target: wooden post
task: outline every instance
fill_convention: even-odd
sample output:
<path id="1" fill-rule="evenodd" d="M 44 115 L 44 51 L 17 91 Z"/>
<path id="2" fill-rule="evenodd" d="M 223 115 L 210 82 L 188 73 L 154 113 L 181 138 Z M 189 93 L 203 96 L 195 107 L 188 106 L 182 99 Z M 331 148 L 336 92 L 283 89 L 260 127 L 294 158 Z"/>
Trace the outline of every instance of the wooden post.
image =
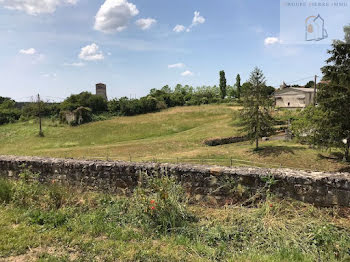
<path id="1" fill-rule="evenodd" d="M 40 96 L 38 93 L 37 97 L 38 109 L 39 125 L 39 136 L 43 137 L 41 136 L 43 136 L 42 127 L 41 109 L 41 103 Z"/>
<path id="2" fill-rule="evenodd" d="M 316 102 L 317 91 L 317 82 L 316 84 L 317 80 L 317 75 L 315 75 L 314 86 L 314 96 L 313 103 L 315 107 L 316 105 L 317 100 Z"/>

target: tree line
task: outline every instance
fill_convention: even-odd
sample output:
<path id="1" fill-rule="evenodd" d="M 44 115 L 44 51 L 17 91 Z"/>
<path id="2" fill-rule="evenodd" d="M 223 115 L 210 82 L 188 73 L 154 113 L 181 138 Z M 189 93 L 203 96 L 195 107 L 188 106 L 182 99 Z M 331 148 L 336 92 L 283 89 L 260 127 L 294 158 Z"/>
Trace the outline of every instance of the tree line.
<path id="1" fill-rule="evenodd" d="M 66 112 L 73 112 L 75 111 L 84 112 L 84 116 L 83 123 L 101 119 L 110 116 L 131 116 L 159 111 L 168 108 L 179 106 L 187 106 L 209 104 L 235 102 L 239 102 L 242 92 L 250 87 L 250 83 L 248 82 L 241 84 L 240 74 L 236 76 L 236 85 L 227 85 L 226 77 L 224 71 L 220 71 L 220 85 L 195 87 L 177 84 L 173 89 L 167 85 L 159 89 L 151 89 L 149 93 L 145 96 L 137 99 L 133 99 L 126 97 L 117 98 L 107 101 L 100 96 L 94 95 L 89 92 L 83 92 L 79 94 L 74 94 L 65 99 L 62 103 L 45 103 L 44 101 L 28 103 L 21 107 L 13 100 L 9 98 L 0 97 L 0 125 L 14 122 L 20 120 L 27 120 L 33 117 L 38 117 L 39 113 L 43 117 L 57 118 L 63 120 Z M 274 92 L 274 87 L 266 87 L 266 91 L 270 93 Z"/>

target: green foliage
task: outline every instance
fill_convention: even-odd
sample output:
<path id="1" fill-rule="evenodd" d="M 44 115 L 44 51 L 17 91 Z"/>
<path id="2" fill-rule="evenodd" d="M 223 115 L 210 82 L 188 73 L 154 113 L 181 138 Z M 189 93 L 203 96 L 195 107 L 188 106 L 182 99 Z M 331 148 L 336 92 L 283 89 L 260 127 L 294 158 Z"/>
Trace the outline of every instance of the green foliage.
<path id="1" fill-rule="evenodd" d="M 267 261 L 348 261 L 350 257 L 350 225 L 348 219 L 336 208 L 323 209 L 294 201 L 279 200 L 272 195 L 249 207 L 239 205 L 221 208 L 207 208 L 203 206 L 188 206 L 182 187 L 166 175 L 157 177 L 144 175 L 140 180 L 140 184 L 130 198 L 93 192 L 83 192 L 76 188 L 72 190 L 56 183 L 37 185 L 32 179 L 38 178 L 26 171 L 19 181 L 8 181 L 14 191 L 19 190 L 18 183 L 24 182 L 25 187 L 34 187 L 40 199 L 27 206 L 12 200 L 6 206 L 0 203 L 0 235 L 0 256 L 7 261 L 30 257 L 39 261 L 92 261 L 97 259 L 104 261 Z M 51 198 L 57 199 L 57 193 L 63 204 L 58 207 L 49 203 Z M 263 178 L 268 188 L 277 182 L 270 177 Z"/>
<path id="2" fill-rule="evenodd" d="M 162 105 L 162 101 L 164 104 L 164 100 L 158 100 L 151 96 L 146 96 L 148 97 L 143 97 L 139 99 L 130 99 L 126 97 L 123 97 L 119 99 L 114 99 L 108 102 L 109 111 L 114 115 L 129 116 L 130 116 L 158 111 L 158 110 L 166 108 L 166 104 L 165 106 Z"/>
<path id="3" fill-rule="evenodd" d="M 15 103 L 15 101 L 11 100 L 12 99 L 0 97 L 0 125 L 4 124 L 11 123 L 19 119 L 21 114 L 20 110 L 16 108 Z"/>
<path id="4" fill-rule="evenodd" d="M 263 88 L 267 95 L 270 96 L 277 90 L 273 87 L 271 86 L 264 86 Z"/>
<path id="5" fill-rule="evenodd" d="M 55 210 L 43 211 L 45 210 L 36 209 L 32 209 L 25 215 L 29 218 L 29 223 L 34 224 L 41 225 L 39 226 L 44 226 L 47 228 L 56 228 L 62 226 L 67 222 L 69 217 L 67 213 L 60 210 L 59 211 Z"/>
<path id="6" fill-rule="evenodd" d="M 0 179 L 0 204 L 3 203 L 7 204 L 12 200 L 12 196 L 13 192 L 11 183 L 8 181 L 4 179 Z"/>
<path id="7" fill-rule="evenodd" d="M 93 114 L 94 113 L 99 113 L 107 111 L 108 107 L 107 106 L 107 102 L 104 98 L 100 96 L 94 95 L 88 92 L 83 92 L 77 95 L 72 95 L 65 100 L 61 103 L 61 110 L 64 111 L 73 111 L 79 108 L 79 107 L 83 107 L 90 108 Z"/>
<path id="8" fill-rule="evenodd" d="M 220 71 L 220 93 L 221 99 L 224 99 L 226 97 L 227 93 L 227 83 L 225 75 L 225 73 L 222 69 L 222 71 Z"/>
<path id="9" fill-rule="evenodd" d="M 241 83 L 241 79 L 240 74 L 237 74 L 236 78 L 236 82 L 235 86 L 237 91 L 237 98 L 240 99 L 241 97 L 242 90 L 241 90 L 242 88 Z"/>
<path id="10" fill-rule="evenodd" d="M 305 86 L 305 88 L 314 88 L 314 86 L 315 82 L 313 81 L 309 81 Z"/>
<path id="11" fill-rule="evenodd" d="M 23 108 L 22 109 L 22 117 L 27 119 L 37 117 L 39 116 L 39 114 L 43 117 L 53 117 L 57 118 L 59 114 L 60 110 L 60 105 L 57 103 L 46 103 L 43 101 L 41 101 L 40 104 L 35 102 L 25 104 Z"/>
<path id="12" fill-rule="evenodd" d="M 350 62 L 350 44 L 337 40 L 332 45 L 332 49 L 327 52 L 331 55 L 327 61 L 327 65 L 321 69 L 324 75 L 324 79 L 330 81 L 330 85 L 318 84 L 317 101 L 317 107 L 308 109 L 302 114 L 302 118 L 294 124 L 294 131 L 299 138 L 303 138 L 306 142 L 323 147 L 329 148 L 333 147 L 340 148 L 344 151 L 344 159 L 350 162 L 349 150 L 350 152 L 350 124 L 349 120 L 350 110 L 350 72 L 349 68 Z"/>
<path id="13" fill-rule="evenodd" d="M 90 122 L 91 122 L 93 118 L 92 115 L 92 111 L 90 108 L 86 107 L 78 107 L 78 108 L 72 111 L 61 111 L 60 114 L 60 122 L 70 124 L 71 126 L 75 126 Z"/>
<path id="14" fill-rule="evenodd" d="M 233 99 L 231 98 L 236 98 L 237 96 L 237 89 L 233 86 L 228 85 L 227 88 L 227 97 Z"/>
<path id="15" fill-rule="evenodd" d="M 178 84 L 173 91 L 169 86 L 165 86 L 161 89 L 152 89 L 148 95 L 139 99 L 130 99 L 126 97 L 123 97 L 119 99 L 114 99 L 108 102 L 108 109 L 111 114 L 119 116 L 130 116 L 154 112 L 168 108 L 178 106 L 187 106 L 207 104 L 222 102 L 231 102 L 220 99 L 220 89 L 216 86 L 205 86 L 194 88 L 187 86 L 183 86 Z"/>
<path id="16" fill-rule="evenodd" d="M 193 221 L 194 217 L 189 213 L 187 206 L 187 199 L 184 191 L 181 185 L 180 185 L 172 178 L 166 176 L 154 177 L 144 174 L 141 179 L 141 185 L 136 189 L 131 201 L 134 204 L 129 212 L 133 214 L 136 221 L 144 225 L 149 225 L 150 229 L 156 232 L 165 233 L 175 231 Z"/>
<path id="17" fill-rule="evenodd" d="M 273 105 L 273 101 L 270 96 L 266 90 L 265 82 L 265 78 L 261 70 L 257 68 L 255 68 L 251 75 L 249 84 L 244 87 L 243 98 L 243 107 L 240 118 L 241 119 L 242 131 L 246 133 L 247 137 L 253 142 L 254 140 L 256 143 L 256 149 L 258 149 L 258 140 L 265 136 L 269 136 L 273 133 L 274 129 L 273 130 L 274 120 L 270 114 Z"/>
<path id="18" fill-rule="evenodd" d="M 40 197 L 43 191 L 41 190 L 43 190 L 38 181 L 38 174 L 34 174 L 29 171 L 30 170 L 26 170 L 19 175 L 19 180 L 15 185 L 14 187 L 13 198 L 12 200 L 16 205 L 24 207 L 34 206 L 36 204 L 41 200 Z"/>

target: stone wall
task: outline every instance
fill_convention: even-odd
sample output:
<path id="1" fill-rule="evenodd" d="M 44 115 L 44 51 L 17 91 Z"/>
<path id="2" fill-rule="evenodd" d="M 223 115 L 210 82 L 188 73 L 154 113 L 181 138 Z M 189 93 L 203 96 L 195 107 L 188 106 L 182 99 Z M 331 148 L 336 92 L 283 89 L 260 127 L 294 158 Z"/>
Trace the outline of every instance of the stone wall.
<path id="1" fill-rule="evenodd" d="M 234 137 L 218 138 L 208 139 L 204 141 L 204 144 L 208 146 L 217 146 L 222 145 L 235 143 L 247 141 L 248 140 L 247 137 L 243 136 L 238 136 L 240 137 Z"/>
<path id="2" fill-rule="evenodd" d="M 88 161 L 68 159 L 60 159 L 29 157 L 0 156 L 0 176 L 16 178 L 21 171 L 28 169 L 35 173 L 40 174 L 39 179 L 43 182 L 49 182 L 54 179 L 74 186 L 82 186 L 88 189 L 94 189 L 117 193 L 130 193 L 138 183 L 141 173 L 156 174 L 164 174 L 175 177 L 178 181 L 182 183 L 186 190 L 198 199 L 210 197 L 213 201 L 227 201 L 234 197 L 234 189 L 243 188 L 254 194 L 266 186 L 266 180 L 273 181 L 271 191 L 281 197 L 287 197 L 322 206 L 331 206 L 336 205 L 350 207 L 350 173 L 333 173 L 311 172 L 282 169 L 240 168 L 230 168 L 214 166 L 184 165 L 145 163 Z"/>

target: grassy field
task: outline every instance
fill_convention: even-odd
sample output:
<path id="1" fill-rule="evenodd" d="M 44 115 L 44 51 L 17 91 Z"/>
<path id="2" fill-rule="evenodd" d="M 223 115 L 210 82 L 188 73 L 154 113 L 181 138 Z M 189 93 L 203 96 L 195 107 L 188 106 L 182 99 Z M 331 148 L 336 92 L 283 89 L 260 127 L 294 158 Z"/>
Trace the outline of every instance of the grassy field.
<path id="1" fill-rule="evenodd" d="M 305 169 L 333 171 L 344 171 L 349 170 L 349 165 L 343 163 L 328 152 L 316 150 L 294 142 L 276 141 L 260 142 L 264 150 L 253 152 L 253 145 L 247 142 L 216 147 L 210 147 L 203 145 L 202 141 L 209 138 L 241 135 L 235 123 L 235 113 L 238 108 L 226 105 L 208 105 L 204 106 L 182 107 L 169 109 L 161 112 L 131 117 L 119 117 L 104 121 L 96 122 L 76 127 L 72 127 L 47 120 L 44 121 L 44 138 L 38 137 L 38 124 L 33 120 L 29 122 L 22 122 L 0 126 L 0 154 L 25 155 L 57 157 L 143 161 L 178 162 L 207 164 L 230 165 L 232 160 L 233 165 L 271 167 L 285 167 Z"/>
<path id="2" fill-rule="evenodd" d="M 244 261 L 248 262 L 261 261 L 350 261 L 350 210 L 337 208 L 319 209 L 313 206 L 290 200 L 279 200 L 267 193 L 266 198 L 248 206 L 228 206 L 221 208 L 211 208 L 197 205 L 193 206 L 188 205 L 181 187 L 168 178 L 149 180 L 145 187 L 138 188 L 130 198 L 120 197 L 93 192 L 84 192 L 78 189 L 65 187 L 55 184 L 43 185 L 36 182 L 27 183 L 25 179 L 17 181 L 0 180 L 0 261 L 141 261 Z"/>

